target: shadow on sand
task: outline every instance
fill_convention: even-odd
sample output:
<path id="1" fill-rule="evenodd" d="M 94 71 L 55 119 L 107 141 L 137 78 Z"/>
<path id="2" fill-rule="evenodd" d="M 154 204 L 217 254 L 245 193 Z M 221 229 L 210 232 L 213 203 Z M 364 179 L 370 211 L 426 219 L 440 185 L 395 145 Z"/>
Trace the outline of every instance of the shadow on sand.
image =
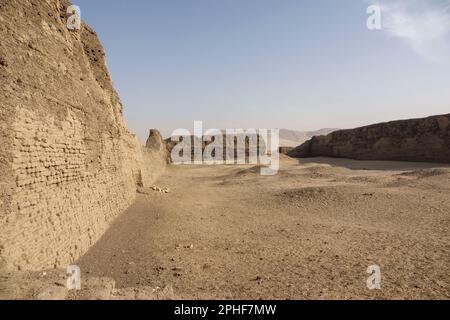
<path id="1" fill-rule="evenodd" d="M 316 158 L 302 158 L 296 159 L 299 163 L 303 165 L 314 164 L 326 164 L 335 167 L 343 167 L 348 169 L 357 170 L 375 170 L 398 171 L 411 171 L 424 169 L 443 168 L 450 168 L 450 164 L 416 162 L 394 161 L 385 161 L 363 160 L 356 160 L 343 158 L 314 157 Z"/>

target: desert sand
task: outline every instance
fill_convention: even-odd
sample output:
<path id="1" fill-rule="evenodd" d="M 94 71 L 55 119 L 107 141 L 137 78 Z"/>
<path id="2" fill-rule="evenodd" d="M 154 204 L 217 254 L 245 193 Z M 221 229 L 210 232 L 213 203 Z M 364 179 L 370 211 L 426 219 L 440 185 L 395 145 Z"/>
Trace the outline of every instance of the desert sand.
<path id="1" fill-rule="evenodd" d="M 83 22 L 78 30 L 69 29 L 67 23 L 73 13 L 70 0 L 24 1 L 0 1 L 0 276 L 0 299 L 176 299 L 180 298 L 243 299 L 450 299 L 450 220 L 450 165 L 317 158 L 297 160 L 283 156 L 279 174 L 272 177 L 261 177 L 258 166 L 168 166 L 167 146 L 158 132 L 152 129 L 145 148 L 126 125 L 123 105 L 114 87 L 106 62 L 106 53 L 95 31 Z M 449 114 L 419 119 L 403 120 L 340 131 L 310 140 L 290 154 L 295 157 L 330 156 L 370 160 L 376 159 L 441 162 L 450 163 L 450 118 Z M 66 269 L 71 263 L 81 266 L 82 291 L 68 291 Z M 381 266 L 381 290 L 367 290 L 367 268 L 372 265 Z M 322 129 L 317 133 L 287 132 L 280 138 L 293 146 L 314 134 L 327 133 Z M 149 105 L 155 113 L 160 111 L 159 105 Z"/>
<path id="2" fill-rule="evenodd" d="M 283 156 L 279 175 L 271 177 L 260 176 L 258 167 L 246 166 L 170 166 L 167 173 L 157 182 L 158 186 L 170 189 L 170 193 L 162 193 L 149 189 L 142 190 L 135 204 L 115 221 L 110 229 L 78 262 L 84 275 L 91 277 L 107 277 L 115 280 L 116 288 L 143 287 L 171 287 L 177 298 L 233 299 L 450 299 L 449 257 L 450 241 L 450 166 L 437 164 L 373 161 L 357 161 L 342 159 L 320 158 L 296 160 Z M 374 264 L 381 266 L 382 290 L 367 290 L 367 267 Z"/>

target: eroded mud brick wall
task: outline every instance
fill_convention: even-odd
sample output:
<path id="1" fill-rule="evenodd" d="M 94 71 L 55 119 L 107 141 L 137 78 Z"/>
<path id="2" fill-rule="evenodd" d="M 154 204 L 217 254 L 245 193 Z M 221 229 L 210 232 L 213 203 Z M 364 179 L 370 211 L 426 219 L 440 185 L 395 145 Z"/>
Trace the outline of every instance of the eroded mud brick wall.
<path id="1" fill-rule="evenodd" d="M 288 154 L 294 157 L 311 157 L 324 156 L 348 158 L 362 160 L 389 160 L 446 163 L 450 163 L 450 114 L 417 119 L 402 120 L 372 125 L 354 129 L 336 131 L 326 136 L 315 137 L 291 151 Z"/>
<path id="2" fill-rule="evenodd" d="M 149 184 L 165 166 L 165 156 L 153 151 L 143 149 L 136 138 L 129 133 L 123 120 L 122 105 L 113 87 L 105 62 L 105 53 L 94 31 L 83 23 L 81 31 L 71 32 L 66 27 L 66 8 L 70 5 L 68 1 L 50 0 L 0 0 L 0 207 L 0 270 L 32 270 L 56 267 L 64 267 L 75 260 L 97 241 L 114 219 L 134 201 L 137 184 Z"/>

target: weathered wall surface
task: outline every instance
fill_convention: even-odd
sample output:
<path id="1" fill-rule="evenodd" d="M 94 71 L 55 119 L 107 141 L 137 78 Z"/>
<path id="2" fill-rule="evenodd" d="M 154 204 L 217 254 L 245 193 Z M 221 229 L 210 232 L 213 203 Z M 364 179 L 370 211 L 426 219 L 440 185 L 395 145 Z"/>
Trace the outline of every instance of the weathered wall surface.
<path id="1" fill-rule="evenodd" d="M 368 126 L 350 130 L 342 130 L 334 132 L 326 136 L 315 137 L 288 153 L 291 157 L 315 157 L 320 156 L 339 157 L 363 160 L 391 160 L 446 163 L 450 163 L 450 114 L 419 119 L 402 120 Z"/>
<path id="2" fill-rule="evenodd" d="M 0 250 L 0 270 L 35 270 L 43 268 L 64 267 L 84 253 L 104 232 L 112 221 L 134 201 L 137 185 L 150 184 L 164 168 L 167 155 L 141 146 L 136 138 L 129 133 L 123 119 L 121 101 L 114 90 L 105 62 L 105 53 L 94 31 L 84 24 L 81 31 L 71 32 L 66 27 L 66 9 L 69 3 L 63 0 L 24 0 L 20 1 L 0 0 Z"/>

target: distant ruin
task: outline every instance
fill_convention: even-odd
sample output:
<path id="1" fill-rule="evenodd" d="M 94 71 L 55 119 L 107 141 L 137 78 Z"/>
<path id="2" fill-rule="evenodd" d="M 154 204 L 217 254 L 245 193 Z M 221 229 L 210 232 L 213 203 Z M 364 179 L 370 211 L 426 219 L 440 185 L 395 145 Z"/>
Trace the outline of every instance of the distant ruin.
<path id="1" fill-rule="evenodd" d="M 335 131 L 326 136 L 317 136 L 287 153 L 293 157 L 318 157 L 318 156 L 347 158 L 361 160 L 386 160 L 444 163 L 450 163 L 450 114 L 418 119 L 402 120 L 376 124 L 355 129 Z"/>
<path id="2" fill-rule="evenodd" d="M 167 161 L 167 148 L 148 148 L 141 146 L 136 137 L 129 132 L 124 121 L 120 99 L 114 89 L 105 61 L 105 53 L 94 31 L 84 23 L 80 31 L 69 31 L 66 27 L 66 10 L 70 3 L 65 0 L 0 1 L 0 93 L 2 100 L 0 111 L 0 224 L 0 270 L 34 270 L 65 267 L 86 252 L 100 237 L 115 218 L 134 202 L 137 186 L 148 186 L 162 173 Z"/>

